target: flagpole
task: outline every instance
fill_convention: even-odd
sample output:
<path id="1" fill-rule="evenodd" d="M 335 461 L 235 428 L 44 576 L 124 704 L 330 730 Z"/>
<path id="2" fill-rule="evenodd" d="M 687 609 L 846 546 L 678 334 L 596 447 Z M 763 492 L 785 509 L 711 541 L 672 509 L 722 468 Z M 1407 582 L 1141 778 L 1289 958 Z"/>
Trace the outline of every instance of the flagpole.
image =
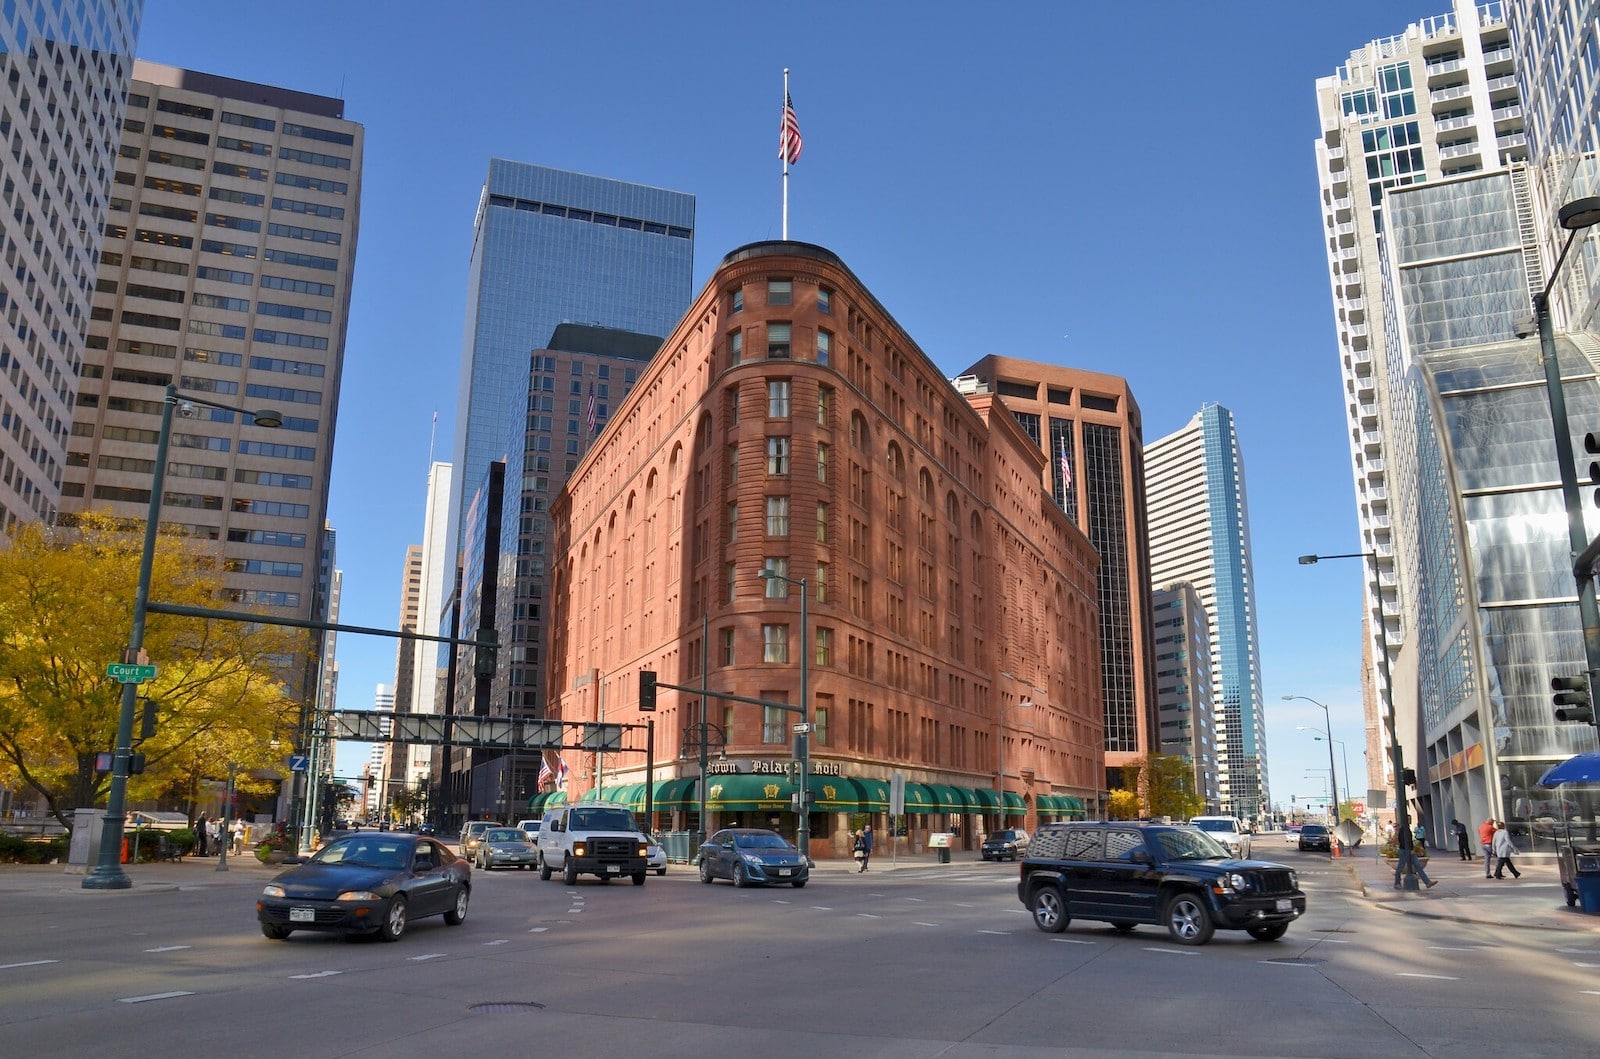
<path id="1" fill-rule="evenodd" d="M 780 151 L 783 160 L 782 179 L 782 241 L 788 241 L 788 191 L 789 167 L 788 150 Z M 784 68 L 784 91 L 783 104 L 786 109 L 789 105 L 789 68 Z"/>

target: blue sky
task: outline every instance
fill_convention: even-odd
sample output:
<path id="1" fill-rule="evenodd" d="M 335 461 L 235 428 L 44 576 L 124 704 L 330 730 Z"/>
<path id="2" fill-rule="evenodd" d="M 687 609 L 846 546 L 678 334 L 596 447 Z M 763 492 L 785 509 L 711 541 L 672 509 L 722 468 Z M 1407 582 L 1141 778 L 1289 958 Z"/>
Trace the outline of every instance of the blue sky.
<path id="1" fill-rule="evenodd" d="M 330 502 L 344 577 L 342 622 L 395 628 L 405 547 L 421 540 L 428 459 L 450 459 L 473 216 L 491 156 L 682 190 L 697 196 L 695 290 L 733 247 L 781 235 L 780 163 L 776 151 L 785 66 L 806 146 L 790 180 L 790 236 L 836 251 L 948 376 L 991 352 L 1126 376 L 1142 408 L 1147 442 L 1179 429 L 1206 400 L 1232 408 L 1243 444 L 1254 551 L 1272 792 L 1277 801 L 1325 792 L 1327 748 L 1295 725 L 1323 727 L 1322 710 L 1283 695 L 1306 695 L 1328 704 L 1357 788 L 1363 786 L 1358 562 L 1298 567 L 1296 555 L 1358 550 L 1313 151 L 1318 128 L 1313 81 L 1334 72 L 1354 47 L 1449 9 L 1448 0 L 1387 0 L 969 4 L 965 3 L 568 3 L 279 0 L 269 4 L 147 0 L 138 56 L 151 61 L 339 97 L 366 132 L 362 217 Z M 341 708 L 369 707 L 375 684 L 393 682 L 394 641 L 344 635 L 339 642 Z M 338 771 L 356 773 L 366 747 L 344 745 Z"/>

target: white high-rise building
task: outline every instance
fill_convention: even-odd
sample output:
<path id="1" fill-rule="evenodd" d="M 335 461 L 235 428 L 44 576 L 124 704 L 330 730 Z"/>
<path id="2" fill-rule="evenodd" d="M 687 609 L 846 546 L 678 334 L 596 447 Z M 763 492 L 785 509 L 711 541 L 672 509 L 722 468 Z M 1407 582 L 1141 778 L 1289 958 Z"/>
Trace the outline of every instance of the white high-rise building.
<path id="1" fill-rule="evenodd" d="M 390 744 L 381 740 L 372 744 L 368 760 L 362 779 L 364 802 L 362 809 L 362 819 L 374 818 L 385 801 L 387 787 L 386 778 Z M 390 734 L 396 702 L 395 686 L 381 683 L 376 686 L 374 694 L 374 710 L 384 715 L 379 719 L 380 731 L 385 736 Z"/>
<path id="2" fill-rule="evenodd" d="M 99 256 L 143 0 L 48 1 L 5 5 L 0 13 L 0 141 L 6 148 L 0 155 L 0 369 L 0 537 L 8 537 L 20 522 L 55 520 L 68 458 L 68 441 L 78 394 Z"/>
<path id="3" fill-rule="evenodd" d="M 450 595 L 455 565 L 448 546 L 452 464 L 435 460 L 429 470 L 423 541 L 420 557 L 420 593 L 418 599 L 416 633 L 437 637 L 445 626 L 443 610 Z M 414 713 L 437 713 L 441 709 L 438 697 L 444 686 L 443 657 L 440 646 L 430 641 L 419 641 L 413 653 L 412 663 L 410 711 Z M 431 781 L 436 747 L 412 744 L 407 751 L 406 781 L 413 787 Z"/>
<path id="4" fill-rule="evenodd" d="M 1389 357 L 1401 353 L 1385 348 L 1384 191 L 1471 173 L 1502 170 L 1529 157 L 1514 52 L 1502 5 L 1455 0 L 1454 11 L 1407 26 L 1399 34 L 1375 39 L 1351 53 L 1348 62 L 1315 83 L 1321 127 L 1315 146 L 1359 529 L 1358 546 L 1343 551 L 1373 553 L 1376 561 L 1365 564 L 1366 600 L 1364 611 L 1367 669 L 1376 674 L 1381 613 L 1391 651 L 1398 650 L 1406 637 L 1391 515 L 1387 424 Z M 1369 788 L 1388 789 L 1386 744 L 1380 715 L 1381 681 L 1365 680 L 1366 757 Z M 1530 190 L 1519 169 L 1512 178 L 1517 195 L 1525 200 Z"/>

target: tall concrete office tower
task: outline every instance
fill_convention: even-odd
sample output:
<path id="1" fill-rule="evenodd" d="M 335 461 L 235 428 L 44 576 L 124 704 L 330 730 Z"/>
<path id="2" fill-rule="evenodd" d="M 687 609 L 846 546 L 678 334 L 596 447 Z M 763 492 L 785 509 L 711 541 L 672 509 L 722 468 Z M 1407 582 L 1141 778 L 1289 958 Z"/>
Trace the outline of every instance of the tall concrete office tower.
<path id="1" fill-rule="evenodd" d="M 407 549 L 403 570 L 401 589 L 401 604 L 397 627 L 402 633 L 416 633 L 418 629 L 422 589 L 423 549 L 421 545 L 410 545 Z M 395 683 L 389 688 L 390 711 L 397 713 L 411 713 L 414 700 L 414 661 L 420 649 L 432 651 L 433 645 L 410 639 L 401 639 L 397 642 Z M 381 757 L 374 763 L 376 781 L 387 791 L 391 784 L 404 784 L 409 766 L 409 749 L 403 744 L 382 743 Z M 385 725 L 385 735 L 393 727 L 391 723 Z M 380 693 L 386 685 L 379 685 Z"/>
<path id="2" fill-rule="evenodd" d="M 454 584 L 455 561 L 446 540 L 453 475 L 453 465 L 435 460 L 428 474 L 422 546 L 408 550 L 404 596 L 409 602 L 415 590 L 415 611 L 408 606 L 402 617 L 419 635 L 436 636 L 448 631 L 444 615 Z M 406 696 L 397 696 L 396 713 L 440 713 L 440 700 L 449 650 L 432 641 L 415 641 L 408 653 L 403 648 L 399 659 L 410 666 L 405 674 L 397 676 L 397 685 L 407 689 Z M 393 777 L 413 786 L 428 782 L 434 770 L 436 747 L 415 745 L 397 748 L 393 758 L 404 763 Z"/>
<path id="3" fill-rule="evenodd" d="M 1497 171 L 1529 157 L 1514 45 L 1500 5 L 1479 5 L 1473 0 L 1455 0 L 1453 12 L 1418 22 L 1357 48 L 1336 72 L 1315 82 L 1321 132 L 1314 143 L 1360 539 L 1338 551 L 1374 553 L 1376 560 L 1365 567 L 1366 742 L 1369 789 L 1388 789 L 1387 759 L 1379 706 L 1383 691 L 1376 659 L 1383 642 L 1377 622 L 1384 621 L 1389 647 L 1396 651 L 1405 640 L 1392 516 L 1389 448 L 1394 438 L 1383 430 L 1391 350 L 1384 334 L 1385 191 L 1476 172 Z M 1512 175 L 1514 194 L 1526 202 L 1531 183 L 1520 169 Z"/>
<path id="4" fill-rule="evenodd" d="M 0 177 L 4 218 L 0 232 L 0 460 L 0 536 L 9 537 L 20 521 L 53 520 L 58 509 L 95 281 L 95 263 L 107 210 L 128 81 L 143 7 L 142 0 L 95 0 L 85 3 L 43 2 L 5 5 L 0 17 L 0 143 Z"/>
<path id="5" fill-rule="evenodd" d="M 471 259 L 453 452 L 455 468 L 450 539 L 455 542 L 468 503 L 485 482 L 488 465 L 521 445 L 527 408 L 530 353 L 547 347 L 558 324 L 572 322 L 663 336 L 672 330 L 692 298 L 694 203 L 693 195 L 493 158 L 478 206 Z"/>
<path id="6" fill-rule="evenodd" d="M 174 423 L 161 518 L 219 546 L 230 599 L 286 616 L 312 618 L 326 611 L 319 575 L 360 205 L 362 128 L 344 119 L 342 100 L 142 62 L 135 63 L 70 442 L 62 505 L 68 511 L 99 509 L 141 521 L 147 514 L 164 387 L 174 382 L 185 392 L 230 406 L 279 410 L 284 422 L 277 430 L 256 426 L 252 417 L 190 403 Z"/>
<path id="7" fill-rule="evenodd" d="M 1271 805 L 1267 782 L 1267 756 L 1250 539 L 1243 462 L 1232 412 L 1216 403 L 1208 403 L 1179 431 L 1146 445 L 1144 461 L 1148 510 L 1151 579 L 1158 589 L 1185 582 L 1193 586 L 1209 619 L 1210 699 L 1217 724 L 1219 797 L 1224 810 L 1252 820 Z"/>

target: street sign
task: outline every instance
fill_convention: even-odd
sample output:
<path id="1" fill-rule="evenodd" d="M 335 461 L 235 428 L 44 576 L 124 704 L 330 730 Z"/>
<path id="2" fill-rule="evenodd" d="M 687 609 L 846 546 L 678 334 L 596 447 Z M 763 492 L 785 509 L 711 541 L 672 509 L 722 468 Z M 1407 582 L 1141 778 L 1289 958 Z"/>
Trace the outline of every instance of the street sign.
<path id="1" fill-rule="evenodd" d="M 797 735 L 810 734 L 813 728 L 812 724 L 803 722 L 792 725 L 792 732 Z"/>
<path id="2" fill-rule="evenodd" d="M 1352 812 L 1357 815 L 1365 815 L 1367 810 L 1365 801 L 1351 801 Z"/>
<path id="3" fill-rule="evenodd" d="M 146 664 L 112 663 L 107 666 L 107 674 L 111 679 L 124 683 L 140 683 L 155 679 L 158 671 L 156 666 Z"/>
<path id="4" fill-rule="evenodd" d="M 288 759 L 289 768 L 293 772 L 303 772 L 307 771 L 309 762 L 308 755 L 300 754 L 291 754 Z"/>
<path id="5" fill-rule="evenodd" d="M 904 804 L 905 796 L 905 779 L 903 774 L 897 772 L 892 774 L 891 779 L 889 813 L 894 816 L 899 816 L 905 812 Z"/>

